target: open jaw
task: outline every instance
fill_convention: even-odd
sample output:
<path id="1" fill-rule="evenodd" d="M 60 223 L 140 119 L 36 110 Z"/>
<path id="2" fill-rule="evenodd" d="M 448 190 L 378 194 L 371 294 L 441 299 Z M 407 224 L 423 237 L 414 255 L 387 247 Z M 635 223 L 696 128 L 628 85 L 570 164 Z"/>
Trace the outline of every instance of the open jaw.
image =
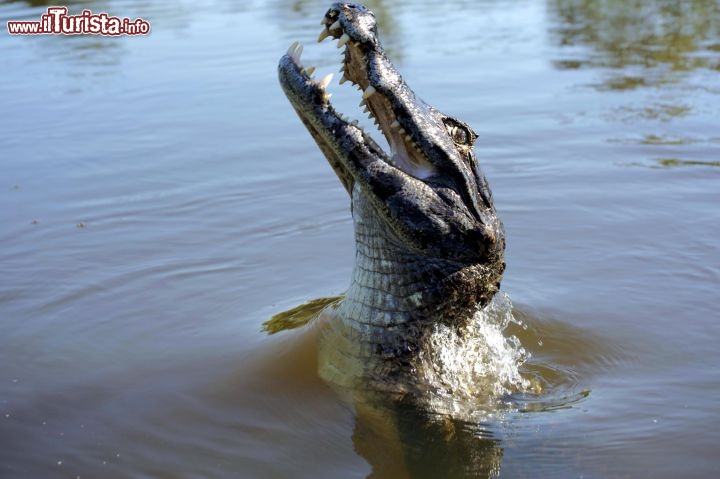
<path id="1" fill-rule="evenodd" d="M 444 114 L 420 100 L 407 85 L 383 50 L 378 38 L 374 13 L 358 4 L 333 4 L 324 16 L 318 42 L 330 37 L 337 40 L 338 48 L 344 48 L 340 83 L 351 82 L 362 91 L 361 104 L 375 121 L 390 147 L 387 153 L 354 121 L 350 121 L 334 109 L 326 89 L 332 78 L 331 74 L 319 80 L 312 77 L 315 68 L 302 66 L 302 46 L 295 42 L 279 62 L 279 79 L 285 94 L 352 198 L 353 206 L 368 205 L 362 210 L 393 232 L 407 250 L 460 264 L 477 264 L 501 257 L 504 246 L 502 225 L 494 210 L 490 190 L 473 153 L 473 145 L 477 136 L 467 124 Z"/>
<path id="2" fill-rule="evenodd" d="M 376 123 L 390 146 L 390 152 L 386 154 L 355 121 L 351 121 L 335 110 L 330 102 L 330 94 L 325 90 L 332 79 L 332 73 L 318 80 L 313 77 L 314 67 L 304 67 L 301 60 L 303 46 L 295 42 L 280 61 L 279 70 L 281 85 L 301 119 L 313 136 L 335 170 L 346 189 L 351 192 L 353 184 L 370 164 L 379 161 L 386 164 L 379 168 L 395 170 L 394 174 L 423 180 L 435 173 L 436 169 L 423 152 L 421 144 L 402 123 L 413 122 L 412 111 L 427 107 L 416 99 L 385 55 L 377 37 L 373 13 L 354 4 L 351 11 L 342 8 L 346 5 L 336 5 L 328 11 L 322 22 L 323 27 L 318 42 L 330 37 L 336 39 L 338 48 L 345 48 L 342 64 L 340 83 L 350 82 L 362 91 L 361 106 Z"/>

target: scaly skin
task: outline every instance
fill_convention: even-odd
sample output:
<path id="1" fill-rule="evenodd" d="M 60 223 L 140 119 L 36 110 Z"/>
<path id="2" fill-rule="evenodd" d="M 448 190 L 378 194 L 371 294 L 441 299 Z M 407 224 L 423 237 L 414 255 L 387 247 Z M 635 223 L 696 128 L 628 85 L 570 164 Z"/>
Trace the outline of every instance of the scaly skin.
<path id="1" fill-rule="evenodd" d="M 465 123 L 445 115 L 416 97 L 386 56 L 379 41 L 373 13 L 358 4 L 335 4 L 326 13 L 320 38 L 333 37 L 345 46 L 343 77 L 363 90 L 363 102 L 389 142 L 392 152 L 387 154 L 354 122 L 350 122 L 335 111 L 325 90 L 330 78 L 315 81 L 300 62 L 301 47 L 294 44 L 279 63 L 279 80 L 290 102 L 328 160 L 350 196 L 355 230 L 356 254 L 352 282 L 343 303 L 327 313 L 331 316 L 321 347 L 321 373 L 328 381 L 351 385 L 356 379 L 375 379 L 378 386 L 421 382 L 417 359 L 435 322 L 461 326 L 498 291 L 504 267 L 504 230 L 493 205 L 490 189 L 477 163 L 472 146 L 477 135 Z"/>

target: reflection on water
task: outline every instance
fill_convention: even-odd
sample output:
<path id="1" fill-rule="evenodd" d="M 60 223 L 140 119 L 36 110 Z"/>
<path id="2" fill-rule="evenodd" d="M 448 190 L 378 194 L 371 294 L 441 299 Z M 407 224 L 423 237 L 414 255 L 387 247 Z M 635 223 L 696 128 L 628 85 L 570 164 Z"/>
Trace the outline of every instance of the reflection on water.
<path id="1" fill-rule="evenodd" d="M 444 415 L 435 415 L 419 407 L 412 401 L 372 401 L 368 399 L 356 404 L 356 423 L 352 438 L 355 449 L 373 467 L 368 479 L 393 478 L 486 478 L 497 477 L 500 473 L 503 450 L 500 442 L 493 438 L 493 434 L 483 428 L 483 424 L 473 424 Z"/>
<path id="2" fill-rule="evenodd" d="M 648 134 L 640 139 L 626 140 L 616 139 L 618 140 L 610 140 L 613 142 L 628 144 L 637 143 L 645 145 L 666 145 L 670 146 L 675 145 L 687 145 L 702 142 L 702 141 L 694 138 L 686 137 L 688 138 L 670 137 L 661 137 L 655 134 Z M 715 140 L 720 142 L 720 138 Z"/>
<path id="3" fill-rule="evenodd" d="M 615 163 L 619 165 L 641 165 L 653 168 L 683 166 L 714 166 L 718 158 L 707 158 L 708 150 L 713 157 L 712 145 L 717 144 L 717 134 L 701 125 L 698 130 L 694 126 L 700 117 L 708 120 L 719 113 L 717 99 L 720 94 L 718 43 L 720 36 L 720 3 L 712 0 L 700 0 L 693 2 L 551 0 L 548 4 L 551 16 L 550 37 L 557 47 L 552 64 L 560 71 L 582 78 L 583 86 L 592 88 L 604 95 L 602 118 L 611 123 L 624 124 L 606 140 L 612 143 L 645 147 L 642 162 L 619 157 Z M 639 135 L 617 138 L 617 134 L 627 133 L 632 126 L 644 128 Z M 680 134 L 684 130 L 692 131 L 691 135 Z"/>
<path id="4" fill-rule="evenodd" d="M 663 122 L 668 122 L 674 119 L 686 116 L 691 113 L 691 107 L 687 105 L 668 104 L 661 103 L 650 106 L 642 107 L 634 107 L 624 106 L 615 108 L 610 117 L 614 120 L 633 123 L 639 120 L 647 120 Z"/>
<path id="5" fill-rule="evenodd" d="M 693 166 L 720 167 L 720 161 L 705 161 L 689 160 L 685 160 L 674 158 L 665 158 L 657 160 L 660 166 L 665 167 Z"/>
<path id="6" fill-rule="evenodd" d="M 550 10 L 556 18 L 551 30 L 552 37 L 566 57 L 556 61 L 556 67 L 563 69 L 589 68 L 596 69 L 607 69 L 608 75 L 598 88 L 612 90 L 629 90 L 645 87 L 658 87 L 668 83 L 677 83 L 684 78 L 687 71 L 701 68 L 720 69 L 720 59 L 712 53 L 720 33 L 720 4 L 713 0 L 700 0 L 691 2 L 639 1 L 556 0 L 549 2 Z M 590 47 L 591 51 L 587 53 L 576 50 L 579 46 Z"/>
<path id="7" fill-rule="evenodd" d="M 497 477 L 502 470 L 503 442 L 498 438 L 504 418 L 514 412 L 539 414 L 577 407 L 591 395 L 585 385 L 593 375 L 617 370 L 628 358 L 621 345 L 599 335 L 548 317 L 539 317 L 523 309 L 505 311 L 503 307 L 510 307 L 509 299 L 502 293 L 475 321 L 492 323 L 499 320 L 493 316 L 512 317 L 502 323 L 506 336 L 519 338 L 530 354 L 519 357 L 514 350 L 502 349 L 505 358 L 478 357 L 467 347 L 459 353 L 465 358 L 455 365 L 466 371 L 461 382 L 455 381 L 456 391 L 448 393 L 383 393 L 370 390 L 362 384 L 352 389 L 335 385 L 336 392 L 353 407 L 355 418 L 352 439 L 355 451 L 368 461 L 373 470 L 367 478 L 484 478 Z M 285 331 L 315 336 L 322 326 L 314 322 L 324 308 L 342 299 L 335 297 L 314 300 L 273 316 L 264 326 L 269 335 Z M 460 388 L 472 388 L 468 381 L 488 382 L 490 375 L 486 372 L 478 376 L 477 360 L 496 368 L 507 367 L 507 360 L 521 365 L 524 383 L 512 385 L 515 390 L 498 398 L 491 395 L 491 384 L 484 384 L 482 389 L 474 391 L 472 400 Z M 488 344 L 493 338 L 478 324 L 473 341 Z M 305 339 L 303 356 L 316 357 L 317 341 Z M 430 377 L 428 386 L 440 387 L 453 378 Z M 495 381 L 506 387 L 499 371 L 495 371 Z M 462 372 L 456 369 L 451 373 L 457 375 Z M 533 384 L 529 390 L 523 384 Z M 328 359 L 321 355 L 319 360 Z"/>

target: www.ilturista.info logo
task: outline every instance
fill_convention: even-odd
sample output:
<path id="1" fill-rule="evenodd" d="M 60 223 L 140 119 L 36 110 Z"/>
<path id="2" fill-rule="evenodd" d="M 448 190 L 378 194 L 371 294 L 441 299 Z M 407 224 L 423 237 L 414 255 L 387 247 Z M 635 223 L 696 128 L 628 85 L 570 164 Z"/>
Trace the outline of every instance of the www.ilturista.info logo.
<path id="1" fill-rule="evenodd" d="M 84 10 L 80 15 L 69 15 L 66 6 L 48 7 L 47 13 L 42 15 L 40 21 L 7 21 L 8 32 L 13 35 L 62 34 L 66 35 L 83 34 L 94 34 L 111 36 L 128 35 L 147 35 L 150 31 L 150 24 L 141 18 L 133 20 L 111 16 L 105 13 L 94 14 L 89 10 Z"/>

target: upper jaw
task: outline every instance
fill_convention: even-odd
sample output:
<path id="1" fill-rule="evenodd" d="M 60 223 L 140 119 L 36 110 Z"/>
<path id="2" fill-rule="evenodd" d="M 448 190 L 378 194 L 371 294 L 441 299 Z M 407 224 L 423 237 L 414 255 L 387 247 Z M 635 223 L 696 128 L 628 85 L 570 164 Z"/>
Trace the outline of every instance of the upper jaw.
<path id="1" fill-rule="evenodd" d="M 361 5 L 336 3 L 328 10 L 322 22 L 323 27 L 318 40 L 330 37 L 338 39 L 338 47 L 345 46 L 341 83 L 349 81 L 364 93 L 360 105 L 373 118 L 390 145 L 392 163 L 411 176 L 424 180 L 437 172 L 436 166 L 429 160 L 424 142 L 429 134 L 436 133 L 440 135 L 445 133 L 441 122 L 431 125 L 425 124 L 432 116 L 431 109 L 415 96 L 384 52 L 378 38 L 374 14 Z M 423 126 L 422 137 L 418 134 L 419 124 Z"/>
<path id="2" fill-rule="evenodd" d="M 389 154 L 383 152 L 366 132 L 334 110 L 330 102 L 330 94 L 325 90 L 333 75 L 317 80 L 312 77 L 314 67 L 306 68 L 301 63 L 302 47 L 294 44 L 280 62 L 279 71 L 281 84 L 292 104 L 326 156 L 347 189 L 351 183 L 349 179 L 352 168 L 348 168 L 346 156 L 363 143 L 377 154 L 377 158 L 398 169 L 400 173 L 422 180 L 426 179 L 436 173 L 436 168 L 422 152 L 420 140 L 412 127 L 413 122 L 426 123 L 428 117 L 425 104 L 414 96 L 383 51 L 377 36 L 374 15 L 364 7 L 356 5 L 334 4 L 322 20 L 323 27 L 318 42 L 330 37 L 338 39 L 338 47 L 345 47 L 340 84 L 349 81 L 363 92 L 360 104 L 375 122 L 387 140 L 391 150 Z M 344 153 L 340 154 L 332 145 L 344 144 Z"/>

